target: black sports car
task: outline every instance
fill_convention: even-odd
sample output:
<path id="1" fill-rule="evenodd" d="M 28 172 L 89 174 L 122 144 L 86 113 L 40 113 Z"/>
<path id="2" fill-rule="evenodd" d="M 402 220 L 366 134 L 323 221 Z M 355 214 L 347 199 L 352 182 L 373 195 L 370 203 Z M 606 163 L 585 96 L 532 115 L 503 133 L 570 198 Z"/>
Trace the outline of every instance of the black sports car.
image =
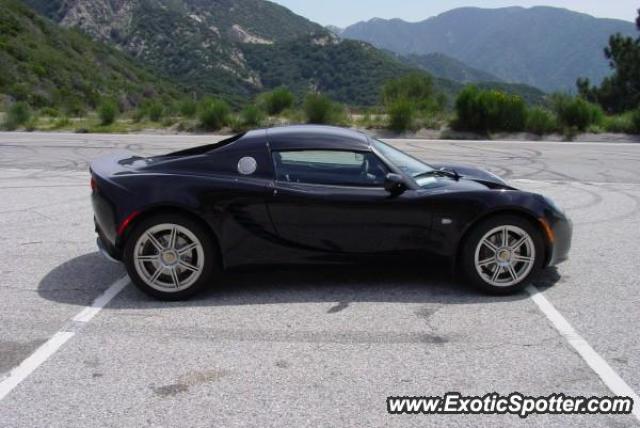
<path id="1" fill-rule="evenodd" d="M 346 262 L 392 255 L 422 262 L 425 257 L 444 256 L 472 283 L 489 292 L 501 294 L 516 291 L 543 268 L 567 259 L 572 233 L 571 223 L 557 206 L 544 196 L 517 190 L 490 172 L 472 167 L 427 164 L 365 134 L 341 128 L 314 126 L 294 126 L 250 131 L 221 142 L 161 156 L 141 157 L 125 152 L 91 162 L 92 197 L 99 248 L 110 258 L 123 261 L 133 282 L 143 291 L 160 299 L 184 299 L 215 282 L 215 273 L 234 266 L 289 262 L 316 263 Z"/>

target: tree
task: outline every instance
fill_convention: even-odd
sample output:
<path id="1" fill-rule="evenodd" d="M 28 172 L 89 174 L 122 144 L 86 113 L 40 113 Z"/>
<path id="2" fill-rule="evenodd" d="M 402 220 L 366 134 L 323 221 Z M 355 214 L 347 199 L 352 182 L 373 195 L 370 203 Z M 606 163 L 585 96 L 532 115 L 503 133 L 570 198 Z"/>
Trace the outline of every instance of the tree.
<path id="1" fill-rule="evenodd" d="M 637 108 L 640 103 L 640 38 L 625 37 L 620 34 L 610 36 L 609 46 L 605 48 L 604 53 L 614 73 L 603 81 L 600 87 L 592 86 L 589 79 L 578 79 L 577 84 L 579 93 L 587 100 L 598 103 L 609 112 L 616 113 Z M 638 10 L 637 26 L 640 31 L 640 10 Z"/>

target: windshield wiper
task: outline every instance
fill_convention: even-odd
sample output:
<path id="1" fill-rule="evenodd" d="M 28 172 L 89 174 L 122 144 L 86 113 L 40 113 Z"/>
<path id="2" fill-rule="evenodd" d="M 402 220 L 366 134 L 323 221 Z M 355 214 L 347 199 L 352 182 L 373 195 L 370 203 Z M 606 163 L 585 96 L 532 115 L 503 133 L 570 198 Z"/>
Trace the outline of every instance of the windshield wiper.
<path id="1" fill-rule="evenodd" d="M 453 169 L 446 169 L 442 168 L 442 169 L 428 171 L 417 175 L 413 176 L 414 179 L 423 177 L 434 176 L 445 177 L 452 178 L 456 180 L 459 180 L 461 176 Z"/>

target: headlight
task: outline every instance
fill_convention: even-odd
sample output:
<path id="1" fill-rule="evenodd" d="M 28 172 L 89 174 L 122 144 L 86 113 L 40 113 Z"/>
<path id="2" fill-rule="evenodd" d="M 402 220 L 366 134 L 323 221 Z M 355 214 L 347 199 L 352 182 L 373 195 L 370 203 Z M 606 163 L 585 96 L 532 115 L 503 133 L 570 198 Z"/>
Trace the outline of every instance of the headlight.
<path id="1" fill-rule="evenodd" d="M 563 214 L 564 214 L 564 210 L 552 199 L 546 196 L 543 196 L 544 200 L 555 210 Z"/>

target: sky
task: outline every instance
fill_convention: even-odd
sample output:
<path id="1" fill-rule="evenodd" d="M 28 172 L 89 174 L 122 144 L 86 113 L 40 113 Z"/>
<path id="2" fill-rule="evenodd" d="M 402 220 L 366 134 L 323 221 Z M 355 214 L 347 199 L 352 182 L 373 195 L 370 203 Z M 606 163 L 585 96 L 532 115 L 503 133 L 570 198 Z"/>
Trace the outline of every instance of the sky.
<path id="1" fill-rule="evenodd" d="M 513 6 L 521 6 L 526 7 L 542 5 L 566 8 L 599 17 L 616 18 L 634 22 L 640 3 L 636 0 L 564 0 L 543 2 L 544 0 L 533 1 L 521 0 L 487 0 L 483 1 L 463 0 L 319 0 L 272 0 L 311 20 L 324 25 L 335 25 L 343 28 L 351 24 L 376 17 L 389 19 L 394 18 L 400 18 L 412 22 L 419 21 L 457 7 L 472 6 L 490 8 Z"/>

